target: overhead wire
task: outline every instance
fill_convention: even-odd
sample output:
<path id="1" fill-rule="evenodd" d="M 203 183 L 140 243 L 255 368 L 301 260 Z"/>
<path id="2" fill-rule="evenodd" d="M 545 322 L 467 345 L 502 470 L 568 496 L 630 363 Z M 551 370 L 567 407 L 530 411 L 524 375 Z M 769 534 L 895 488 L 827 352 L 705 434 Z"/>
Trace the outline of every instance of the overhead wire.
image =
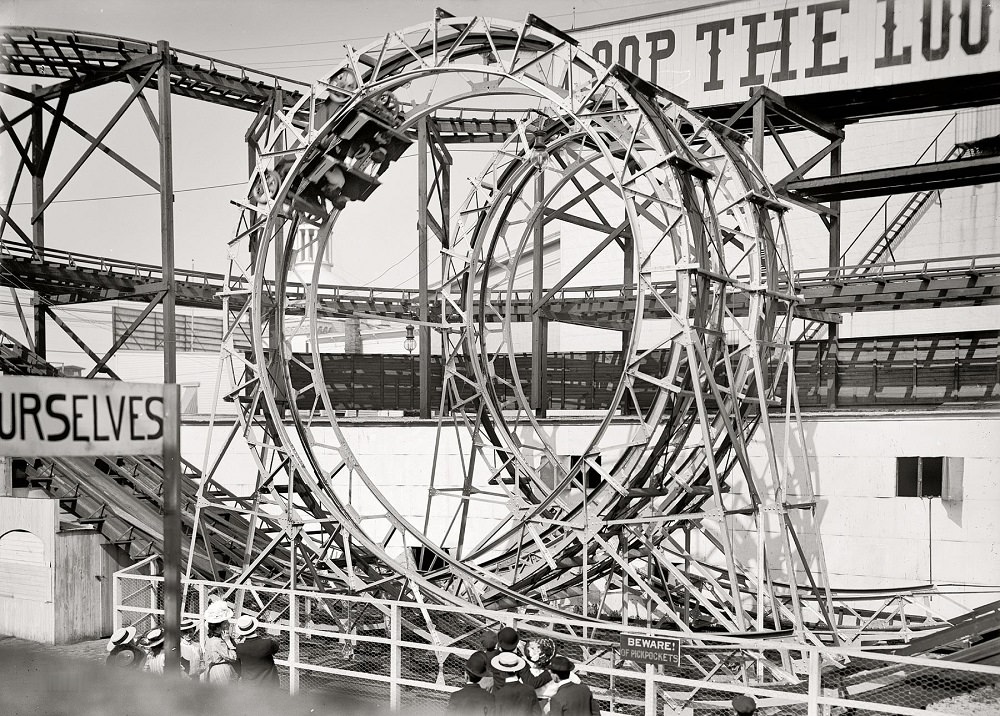
<path id="1" fill-rule="evenodd" d="M 161 192 L 144 192 L 133 194 L 125 194 L 97 197 L 92 197 L 69 199 L 58 199 L 51 202 L 52 204 L 61 203 L 75 203 L 93 201 L 97 201 L 148 196 L 159 196 Z M 174 193 L 182 193 L 223 188 L 228 188 L 247 185 L 246 181 L 214 185 L 210 185 L 180 189 L 175 189 Z M 14 202 L 11 206 L 16 206 L 31 205 L 33 202 Z"/>

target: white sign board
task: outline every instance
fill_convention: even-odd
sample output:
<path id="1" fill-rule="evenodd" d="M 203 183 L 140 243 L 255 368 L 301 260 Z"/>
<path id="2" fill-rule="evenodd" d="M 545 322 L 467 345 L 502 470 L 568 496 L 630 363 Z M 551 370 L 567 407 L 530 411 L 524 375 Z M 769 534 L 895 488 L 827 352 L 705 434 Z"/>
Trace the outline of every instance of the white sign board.
<path id="1" fill-rule="evenodd" d="M 163 450 L 164 418 L 164 385 L 127 383 L 109 380 L 16 376 L 1 376 L 0 381 L 0 455 L 29 457 L 58 456 L 161 454 Z"/>
<path id="2" fill-rule="evenodd" d="M 765 0 L 750 2 L 708 2 L 699 7 L 659 14 L 653 17 L 571 31 L 583 49 L 607 65 L 616 63 L 686 99 L 695 107 L 746 101 L 751 87 L 764 84 L 785 96 L 867 88 L 1000 71 L 1000 12 L 995 12 L 990 0 L 780 0 Z"/>

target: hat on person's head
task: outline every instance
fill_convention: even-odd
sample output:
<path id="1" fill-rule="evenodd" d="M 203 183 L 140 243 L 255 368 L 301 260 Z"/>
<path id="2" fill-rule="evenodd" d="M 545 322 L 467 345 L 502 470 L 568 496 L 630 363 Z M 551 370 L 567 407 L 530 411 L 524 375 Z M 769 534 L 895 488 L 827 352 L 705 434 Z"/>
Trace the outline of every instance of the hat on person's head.
<path id="1" fill-rule="evenodd" d="M 572 672 L 575 667 L 573 663 L 566 657 L 562 655 L 556 655 L 549 661 L 549 671 L 564 673 Z"/>
<path id="2" fill-rule="evenodd" d="M 227 603 L 220 601 L 214 601 L 206 609 L 204 615 L 204 620 L 209 624 L 217 624 L 228 621 L 232 618 L 233 612 Z"/>
<path id="3" fill-rule="evenodd" d="M 756 710 L 757 705 L 753 698 L 745 695 L 738 695 L 732 699 L 732 706 L 737 715 L 746 716 L 753 714 Z"/>
<path id="4" fill-rule="evenodd" d="M 191 631 L 196 629 L 198 625 L 198 621 L 189 617 L 185 617 L 187 618 L 182 619 L 180 625 L 180 630 L 183 634 L 183 632 Z"/>
<path id="5" fill-rule="evenodd" d="M 257 619 L 250 615 L 243 615 L 236 620 L 236 634 L 240 636 L 247 636 L 255 632 L 259 626 Z"/>
<path id="6" fill-rule="evenodd" d="M 540 638 L 527 641 L 524 646 L 523 653 L 527 661 L 534 666 L 546 666 L 555 653 L 555 645 L 553 640 L 549 638 Z"/>
<path id="7" fill-rule="evenodd" d="M 504 672 L 517 673 L 524 669 L 526 665 L 525 660 L 515 652 L 511 651 L 503 651 L 493 658 L 491 662 L 493 669 Z"/>
<path id="8" fill-rule="evenodd" d="M 488 651 L 496 649 L 498 641 L 496 631 L 488 630 L 483 633 L 481 643 L 484 650 Z"/>
<path id="9" fill-rule="evenodd" d="M 465 664 L 465 671 L 473 676 L 482 678 L 488 674 L 485 652 L 481 651 L 477 651 L 470 655 Z"/>
<path id="10" fill-rule="evenodd" d="M 497 637 L 499 649 L 502 651 L 512 651 L 516 648 L 519 641 L 519 636 L 517 630 L 512 627 L 506 626 L 499 630 Z"/>
<path id="11" fill-rule="evenodd" d="M 141 645 L 146 648 L 152 648 L 164 643 L 164 631 L 160 628 L 155 628 L 148 631 L 141 641 Z"/>
<path id="12" fill-rule="evenodd" d="M 117 647 L 126 645 L 130 643 L 135 639 L 137 631 L 135 627 L 129 626 L 130 627 L 119 628 L 114 631 L 107 645 L 107 651 L 111 652 Z"/>

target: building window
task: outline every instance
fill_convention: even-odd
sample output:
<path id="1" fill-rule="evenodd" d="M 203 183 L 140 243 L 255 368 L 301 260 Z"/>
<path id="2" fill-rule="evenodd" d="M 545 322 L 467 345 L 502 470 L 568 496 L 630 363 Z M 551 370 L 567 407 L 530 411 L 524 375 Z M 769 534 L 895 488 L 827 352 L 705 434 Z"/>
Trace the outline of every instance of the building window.
<path id="1" fill-rule="evenodd" d="M 906 497 L 942 497 L 943 493 L 945 472 L 945 457 L 897 457 L 897 496 Z"/>

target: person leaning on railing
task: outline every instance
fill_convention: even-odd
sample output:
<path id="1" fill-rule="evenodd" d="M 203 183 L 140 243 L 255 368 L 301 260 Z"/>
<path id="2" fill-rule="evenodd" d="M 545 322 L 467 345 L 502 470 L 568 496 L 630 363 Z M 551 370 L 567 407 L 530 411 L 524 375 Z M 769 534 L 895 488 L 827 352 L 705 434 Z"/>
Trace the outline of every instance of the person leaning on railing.
<path id="1" fill-rule="evenodd" d="M 279 686 L 278 672 L 274 660 L 274 655 L 280 650 L 278 641 L 261 633 L 259 622 L 252 615 L 243 615 L 237 619 L 235 626 L 236 642 L 235 647 L 240 663 L 240 681 L 251 685 L 270 686 Z"/>

